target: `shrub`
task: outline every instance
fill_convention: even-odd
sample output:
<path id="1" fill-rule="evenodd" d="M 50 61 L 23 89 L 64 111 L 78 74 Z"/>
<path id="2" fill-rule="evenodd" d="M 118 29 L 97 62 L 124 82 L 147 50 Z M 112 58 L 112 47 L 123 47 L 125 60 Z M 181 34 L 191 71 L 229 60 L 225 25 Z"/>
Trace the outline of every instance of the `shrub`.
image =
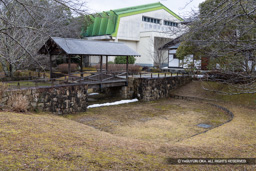
<path id="1" fill-rule="evenodd" d="M 126 58 L 128 57 L 124 56 L 117 56 L 115 59 L 115 64 L 126 64 Z M 134 64 L 136 60 L 135 57 L 131 56 L 129 56 L 128 59 L 128 63 L 130 64 Z"/>
<path id="2" fill-rule="evenodd" d="M 16 70 L 13 74 L 14 77 L 21 77 L 22 75 L 22 73 L 19 69 L 17 72 Z"/>
<path id="3" fill-rule="evenodd" d="M 8 107 L 12 108 L 10 109 L 16 112 L 27 112 L 27 111 L 29 107 L 29 102 L 26 96 L 25 96 L 21 94 L 11 94 L 9 97 L 7 105 L 8 105 Z"/>
<path id="4" fill-rule="evenodd" d="M 9 85 L 5 83 L 0 82 L 0 99 L 2 99 L 3 93 L 8 89 Z"/>
<path id="5" fill-rule="evenodd" d="M 117 72 L 126 71 L 126 64 L 109 64 L 108 67 L 108 71 L 113 72 Z M 140 66 L 132 64 L 129 64 L 128 69 L 128 71 L 131 75 L 131 73 L 135 74 L 139 73 L 141 69 L 140 70 Z M 98 65 L 100 64 L 96 65 L 96 67 L 99 71 L 100 68 L 100 65 Z M 105 69 L 106 69 L 106 65 L 104 64 L 102 68 Z"/>
<path id="6" fill-rule="evenodd" d="M 161 69 L 156 68 L 152 68 L 151 71 L 151 72 L 158 73 L 156 72 L 161 72 Z"/>
<path id="7" fill-rule="evenodd" d="M 8 88 L 9 87 L 8 84 L 7 84 L 0 82 L 0 108 L 1 110 L 4 105 L 2 102 L 3 94 Z"/>
<path id="8" fill-rule="evenodd" d="M 68 65 L 69 64 L 66 63 L 58 65 L 58 70 L 63 73 L 68 73 Z M 71 70 L 71 72 L 73 72 L 77 70 L 78 65 L 74 63 L 73 62 L 70 66 Z"/>

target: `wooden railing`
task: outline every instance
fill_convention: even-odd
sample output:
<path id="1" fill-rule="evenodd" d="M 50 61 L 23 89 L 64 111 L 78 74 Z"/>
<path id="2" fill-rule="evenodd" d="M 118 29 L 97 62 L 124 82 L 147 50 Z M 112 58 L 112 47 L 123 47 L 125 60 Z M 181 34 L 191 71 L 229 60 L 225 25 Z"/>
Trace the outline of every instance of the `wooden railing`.
<path id="1" fill-rule="evenodd" d="M 73 73 L 69 77 L 67 73 L 64 77 L 60 78 L 55 78 L 51 79 L 44 76 L 43 77 L 31 80 L 10 81 L 6 82 L 10 85 L 10 89 L 33 87 L 52 86 L 60 85 L 65 84 L 95 84 L 114 83 L 123 82 L 127 81 L 128 77 L 126 71 L 109 71 L 107 72 L 103 70 L 102 72 L 91 72 Z M 177 77 L 188 76 L 188 74 L 180 73 L 156 73 L 140 72 L 142 73 L 134 74 L 129 74 L 129 77 L 140 78 L 158 78 L 173 77 Z M 80 76 L 83 75 L 83 77 Z"/>
<path id="2" fill-rule="evenodd" d="M 90 73 L 92 74 L 89 76 L 84 77 L 80 77 L 79 76 L 78 81 L 85 82 L 92 82 L 92 83 L 96 82 L 100 82 L 102 83 L 107 82 L 124 81 L 126 80 L 126 72 L 98 72 L 94 73 Z"/>

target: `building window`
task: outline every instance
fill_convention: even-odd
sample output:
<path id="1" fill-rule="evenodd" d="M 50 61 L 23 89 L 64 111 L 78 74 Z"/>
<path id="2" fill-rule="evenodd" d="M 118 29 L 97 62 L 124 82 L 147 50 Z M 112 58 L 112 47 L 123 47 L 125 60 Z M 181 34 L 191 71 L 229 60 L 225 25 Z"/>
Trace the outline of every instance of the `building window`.
<path id="1" fill-rule="evenodd" d="M 178 27 L 178 23 L 173 22 L 169 21 L 166 21 L 165 19 L 164 24 L 164 25 L 171 26 Z"/>
<path id="2" fill-rule="evenodd" d="M 160 19 L 157 19 L 143 16 L 142 19 L 142 21 L 153 23 L 158 24 L 160 24 Z"/>

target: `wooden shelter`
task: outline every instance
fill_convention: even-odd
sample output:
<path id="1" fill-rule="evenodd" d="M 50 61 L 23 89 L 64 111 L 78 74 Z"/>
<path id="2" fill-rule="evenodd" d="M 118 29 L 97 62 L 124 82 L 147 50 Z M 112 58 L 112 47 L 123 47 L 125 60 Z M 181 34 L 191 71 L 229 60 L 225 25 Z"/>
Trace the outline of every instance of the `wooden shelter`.
<path id="1" fill-rule="evenodd" d="M 111 42 L 97 41 L 91 41 L 80 39 L 63 38 L 57 37 L 50 37 L 46 42 L 40 49 L 38 53 L 41 54 L 49 55 L 50 61 L 50 76 L 52 79 L 52 56 L 55 55 L 66 55 L 68 60 L 68 75 L 71 76 L 71 57 L 74 56 L 80 56 L 80 67 L 81 77 L 83 77 L 83 66 L 82 64 L 83 60 L 83 56 L 91 56 L 93 57 L 100 56 L 100 73 L 102 73 L 103 56 L 106 56 L 106 71 L 108 71 L 108 57 L 111 56 L 126 56 L 127 61 L 126 66 L 126 78 L 128 78 L 128 57 L 131 56 L 137 57 L 141 56 L 138 53 L 131 49 L 129 47 L 122 43 Z"/>

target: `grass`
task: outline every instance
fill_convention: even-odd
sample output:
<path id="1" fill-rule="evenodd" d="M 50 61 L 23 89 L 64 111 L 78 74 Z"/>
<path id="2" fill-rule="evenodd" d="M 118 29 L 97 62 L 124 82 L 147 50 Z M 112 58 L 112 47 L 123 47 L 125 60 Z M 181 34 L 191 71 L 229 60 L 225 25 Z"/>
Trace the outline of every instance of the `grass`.
<path id="1" fill-rule="evenodd" d="M 241 107 L 247 107 L 251 108 L 256 109 L 256 93 L 254 94 L 246 94 L 232 95 L 228 95 L 218 94 L 215 92 L 206 91 L 201 88 L 201 84 L 202 84 L 208 88 L 220 91 L 224 91 L 224 92 L 229 90 L 229 88 L 227 85 L 219 84 L 214 82 L 210 82 L 204 83 L 206 82 L 195 81 L 197 82 L 193 82 L 186 86 L 181 88 L 175 92 L 175 94 L 189 96 L 201 97 L 203 98 L 214 99 L 223 102 L 229 103 L 240 106 Z"/>
<path id="2" fill-rule="evenodd" d="M 83 71 L 97 71 L 96 67 L 83 67 Z"/>
<path id="3" fill-rule="evenodd" d="M 84 170 L 115 169 L 122 168 L 131 170 L 142 167 L 149 168 L 152 166 L 155 168 L 161 168 L 161 159 L 151 153 L 141 153 L 141 150 L 145 149 L 144 142 L 132 142 L 128 139 L 116 137 L 112 135 L 89 127 L 85 125 L 56 116 L 50 115 L 35 115 L 10 113 L 2 112 L 0 115 L 1 130 L 0 128 L 0 170 L 18 170 L 22 169 L 27 170 Z"/>
<path id="4" fill-rule="evenodd" d="M 204 131 L 205 129 L 196 126 L 201 123 L 206 123 L 210 124 L 214 127 L 230 118 L 224 113 L 210 106 L 197 104 L 192 102 L 184 104 L 183 101 L 166 99 L 153 103 L 138 103 L 126 105 L 109 107 L 97 108 L 89 109 L 85 114 L 75 115 L 68 115 L 67 117 L 98 129 L 119 136 L 137 139 L 162 143 L 169 142 L 175 142 L 193 135 Z"/>
<path id="5" fill-rule="evenodd" d="M 31 81 L 12 81 L 14 82 L 9 82 L 7 83 L 8 85 L 13 87 L 14 86 L 18 87 L 18 82 L 20 85 L 20 87 L 34 87 L 35 86 L 35 82 Z M 51 83 L 45 82 L 40 82 L 36 84 L 38 85 L 36 86 L 51 86 Z"/>
<path id="6" fill-rule="evenodd" d="M 216 103 L 227 108 L 234 113 L 234 117 L 232 121 L 219 127 L 217 126 L 229 119 L 227 115 L 221 111 L 203 103 L 199 102 L 190 102 L 172 99 L 165 99 L 159 101 L 128 104 L 117 106 L 89 109 L 88 112 L 74 115 L 59 116 L 51 115 L 45 113 L 37 114 L 26 114 L 20 113 L 0 112 L 0 170 L 189 170 L 214 170 L 218 171 L 227 170 L 256 170 L 256 165 L 169 165 L 165 162 L 167 158 L 191 158 L 195 157 L 206 158 L 237 158 L 256 158 L 256 124 L 255 109 L 235 103 L 228 103 L 220 100 Z M 194 82 L 176 91 L 177 94 L 211 98 L 215 98 L 215 95 L 210 96 L 208 93 L 200 90 L 197 82 Z M 201 132 L 207 129 L 196 127 L 200 123 L 212 124 L 215 128 L 205 133 Z M 196 133 L 203 133 L 198 135 L 192 136 Z"/>

